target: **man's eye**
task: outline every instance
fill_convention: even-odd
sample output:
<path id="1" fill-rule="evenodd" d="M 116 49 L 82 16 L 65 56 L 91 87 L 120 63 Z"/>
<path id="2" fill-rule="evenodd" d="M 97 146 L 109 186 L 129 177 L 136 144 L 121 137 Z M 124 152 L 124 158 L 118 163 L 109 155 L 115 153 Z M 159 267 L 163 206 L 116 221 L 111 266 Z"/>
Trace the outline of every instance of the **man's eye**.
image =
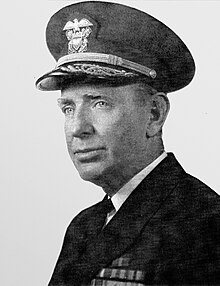
<path id="1" fill-rule="evenodd" d="M 108 107 L 108 103 L 104 101 L 100 101 L 96 103 L 95 106 L 99 108 L 101 108 Z"/>
<path id="2" fill-rule="evenodd" d="M 62 110 L 65 115 L 68 115 L 73 114 L 74 110 L 73 107 L 64 107 Z"/>

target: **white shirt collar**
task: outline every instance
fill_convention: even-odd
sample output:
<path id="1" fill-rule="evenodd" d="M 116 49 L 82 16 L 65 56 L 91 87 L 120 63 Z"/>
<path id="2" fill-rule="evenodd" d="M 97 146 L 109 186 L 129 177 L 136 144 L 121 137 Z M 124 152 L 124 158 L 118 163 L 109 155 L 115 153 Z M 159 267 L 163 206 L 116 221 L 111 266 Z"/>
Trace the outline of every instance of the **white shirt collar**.
<path id="1" fill-rule="evenodd" d="M 116 213 L 128 197 L 132 192 L 139 184 L 155 167 L 166 157 L 167 157 L 167 153 L 164 151 L 159 157 L 146 167 L 137 174 L 120 189 L 111 199 L 113 204 L 115 208 L 115 211 Z"/>

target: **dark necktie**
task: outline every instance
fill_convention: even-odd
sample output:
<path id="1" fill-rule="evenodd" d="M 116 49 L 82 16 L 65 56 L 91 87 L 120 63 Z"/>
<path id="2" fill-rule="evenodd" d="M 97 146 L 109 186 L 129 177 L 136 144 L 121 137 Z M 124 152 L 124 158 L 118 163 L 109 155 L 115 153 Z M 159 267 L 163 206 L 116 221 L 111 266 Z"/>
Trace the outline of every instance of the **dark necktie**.
<path id="1" fill-rule="evenodd" d="M 106 220 L 107 216 L 107 214 L 114 210 L 115 209 L 113 204 L 111 200 L 112 199 L 110 199 L 106 197 L 105 197 L 101 203 L 100 204 L 100 226 L 102 226 L 102 230 L 105 225 Z"/>
<path id="2" fill-rule="evenodd" d="M 104 198 L 102 202 L 101 201 L 101 206 L 103 210 L 103 211 L 106 215 L 115 209 L 113 204 L 110 198 Z"/>

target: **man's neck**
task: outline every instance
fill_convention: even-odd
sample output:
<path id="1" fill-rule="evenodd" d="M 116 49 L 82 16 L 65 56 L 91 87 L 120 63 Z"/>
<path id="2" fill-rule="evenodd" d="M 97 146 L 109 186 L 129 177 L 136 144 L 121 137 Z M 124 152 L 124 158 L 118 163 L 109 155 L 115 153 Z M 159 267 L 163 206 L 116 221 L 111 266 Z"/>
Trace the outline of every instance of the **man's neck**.
<path id="1" fill-rule="evenodd" d="M 100 183 L 100 185 L 106 194 L 107 194 L 111 197 L 115 194 L 129 181 L 136 175 L 153 162 L 165 151 L 163 150 L 161 150 L 161 151 L 154 154 L 150 153 L 152 154 L 149 156 L 147 156 L 146 160 L 142 162 L 143 163 L 139 165 L 138 168 L 134 166 L 127 166 L 129 170 L 130 167 L 130 172 L 126 172 L 126 175 L 122 173 L 121 172 L 121 176 L 118 176 L 118 174 L 115 175 L 113 174 L 112 173 L 110 177 L 108 173 L 108 181 L 107 179 L 107 175 L 104 182 L 103 180 L 101 185 Z"/>

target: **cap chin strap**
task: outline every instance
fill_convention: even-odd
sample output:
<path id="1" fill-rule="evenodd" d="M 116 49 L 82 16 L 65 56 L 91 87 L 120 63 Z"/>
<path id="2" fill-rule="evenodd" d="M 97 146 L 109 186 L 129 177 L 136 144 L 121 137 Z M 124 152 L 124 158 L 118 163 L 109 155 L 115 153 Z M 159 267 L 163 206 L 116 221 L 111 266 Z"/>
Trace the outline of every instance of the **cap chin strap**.
<path id="1" fill-rule="evenodd" d="M 56 67 L 56 69 L 61 66 L 68 63 L 78 62 L 76 63 L 83 62 L 90 62 L 103 63 L 109 65 L 117 66 L 131 70 L 148 76 L 152 78 L 152 79 L 156 78 L 157 75 L 155 70 L 147 67 L 122 58 L 114 55 L 109 54 L 95 53 L 75 53 L 73 54 L 65 55 L 58 60 Z"/>
<path id="2" fill-rule="evenodd" d="M 114 69 L 109 67 L 92 64 L 88 64 L 75 63 L 77 64 L 71 63 L 73 64 L 69 64 L 62 66 L 61 66 L 53 70 L 53 74 L 59 72 L 71 74 L 86 74 L 97 77 L 102 78 L 107 78 L 114 77 L 112 78 L 119 77 L 137 77 L 140 75 L 139 74 L 118 69 Z"/>

